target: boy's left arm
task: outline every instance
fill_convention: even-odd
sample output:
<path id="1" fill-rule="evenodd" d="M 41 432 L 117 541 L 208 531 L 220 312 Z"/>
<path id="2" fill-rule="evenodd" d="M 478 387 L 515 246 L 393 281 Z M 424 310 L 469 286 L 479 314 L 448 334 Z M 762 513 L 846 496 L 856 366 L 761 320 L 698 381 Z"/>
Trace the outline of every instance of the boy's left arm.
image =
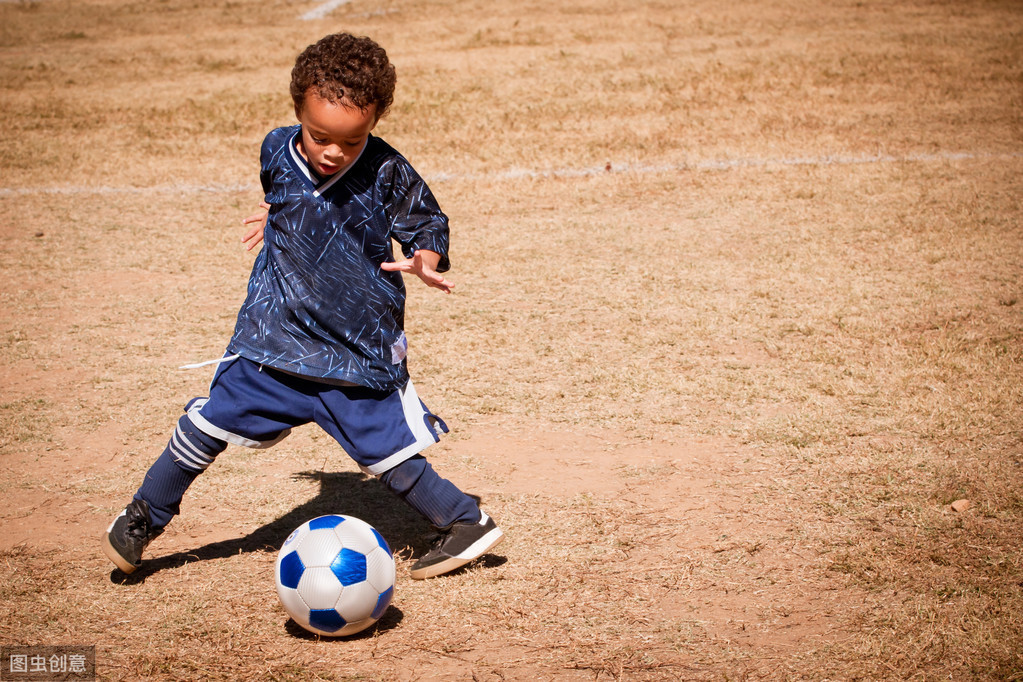
<path id="1" fill-rule="evenodd" d="M 425 249 L 420 249 L 415 251 L 412 259 L 405 259 L 394 262 L 385 262 L 381 264 L 381 269 L 388 271 L 394 271 L 414 273 L 425 283 L 431 287 L 440 289 L 445 293 L 450 293 L 455 284 L 436 271 L 441 261 L 441 254 Z"/>
<path id="2" fill-rule="evenodd" d="M 416 274 L 428 286 L 450 293 L 454 285 L 441 274 L 449 269 L 450 265 L 447 255 L 449 239 L 448 220 L 425 182 L 404 158 L 399 158 L 383 176 L 387 181 L 385 210 L 391 222 L 391 237 L 401 245 L 402 258 L 381 264 L 382 270 Z"/>

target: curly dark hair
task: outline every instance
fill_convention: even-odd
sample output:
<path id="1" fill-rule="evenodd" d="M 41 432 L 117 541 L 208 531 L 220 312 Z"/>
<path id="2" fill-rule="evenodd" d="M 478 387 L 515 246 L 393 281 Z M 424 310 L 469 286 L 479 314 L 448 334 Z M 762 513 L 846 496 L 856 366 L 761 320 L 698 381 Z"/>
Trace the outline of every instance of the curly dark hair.
<path id="1" fill-rule="evenodd" d="M 337 105 L 343 99 L 360 109 L 365 110 L 375 103 L 377 118 L 384 116 L 392 103 L 396 80 L 395 69 L 389 61 L 385 50 L 368 37 L 358 37 L 345 33 L 330 34 L 309 46 L 299 55 L 293 68 L 290 91 L 297 110 L 301 110 L 307 93 L 311 87 L 321 97 Z"/>

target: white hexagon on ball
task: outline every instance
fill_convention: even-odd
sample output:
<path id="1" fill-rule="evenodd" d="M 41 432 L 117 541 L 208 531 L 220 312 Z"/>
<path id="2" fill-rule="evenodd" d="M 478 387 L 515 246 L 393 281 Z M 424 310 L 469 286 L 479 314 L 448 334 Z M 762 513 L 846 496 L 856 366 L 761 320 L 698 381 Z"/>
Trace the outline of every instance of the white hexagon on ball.
<path id="1" fill-rule="evenodd" d="M 370 525 L 358 519 L 350 518 L 344 523 L 334 528 L 334 532 L 344 547 L 360 552 L 365 555 L 378 546 L 374 530 Z"/>
<path id="2" fill-rule="evenodd" d="M 328 566 L 343 548 L 342 542 L 333 528 L 315 528 L 302 536 L 295 545 L 295 549 L 306 566 Z"/>
<path id="3" fill-rule="evenodd" d="M 395 562 L 389 550 L 378 546 L 367 555 L 367 580 L 379 593 L 383 593 L 394 585 L 396 574 Z"/>

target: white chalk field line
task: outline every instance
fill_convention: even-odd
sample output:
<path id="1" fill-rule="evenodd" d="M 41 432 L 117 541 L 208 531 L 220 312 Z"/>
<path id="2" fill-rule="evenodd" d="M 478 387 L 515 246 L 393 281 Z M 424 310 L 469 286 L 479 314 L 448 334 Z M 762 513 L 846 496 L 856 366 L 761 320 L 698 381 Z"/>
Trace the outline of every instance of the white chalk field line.
<path id="1" fill-rule="evenodd" d="M 470 181 L 566 178 L 573 178 L 615 174 L 661 174 L 692 171 L 714 171 L 750 168 L 818 167 L 894 163 L 927 163 L 969 160 L 1010 160 L 1023 158 L 1023 153 L 946 152 L 900 155 L 880 154 L 856 156 L 836 155 L 808 157 L 760 158 L 753 157 L 680 162 L 664 164 L 612 164 L 608 166 L 538 170 L 534 169 L 510 169 L 499 171 L 475 173 L 434 173 L 425 178 L 431 183 Z M 65 186 L 6 188 L 0 187 L 0 197 L 35 195 L 122 195 L 162 193 L 192 194 L 211 193 L 238 193 L 259 191 L 259 184 L 169 184 L 144 187 L 110 186 Z"/>
<path id="2" fill-rule="evenodd" d="M 350 2 L 350 0 L 328 0 L 301 15 L 299 19 L 305 21 L 315 20 L 324 18 L 335 9 Z"/>

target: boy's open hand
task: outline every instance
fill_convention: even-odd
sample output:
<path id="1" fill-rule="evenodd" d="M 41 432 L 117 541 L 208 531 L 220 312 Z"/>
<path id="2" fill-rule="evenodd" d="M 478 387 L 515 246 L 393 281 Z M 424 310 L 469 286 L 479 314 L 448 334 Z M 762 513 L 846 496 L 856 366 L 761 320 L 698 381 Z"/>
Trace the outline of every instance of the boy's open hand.
<path id="1" fill-rule="evenodd" d="M 242 237 L 242 242 L 246 244 L 246 250 L 251 250 L 260 244 L 263 240 L 263 235 L 268 215 L 267 211 L 270 209 L 270 205 L 263 200 L 259 205 L 265 211 L 251 215 L 242 220 L 244 225 L 253 225 Z"/>
<path id="2" fill-rule="evenodd" d="M 454 283 L 444 278 L 440 273 L 436 272 L 436 268 L 440 261 L 440 254 L 427 250 L 417 250 L 411 259 L 406 259 L 393 262 L 385 262 L 381 264 L 381 269 L 388 271 L 398 271 L 416 274 L 428 286 L 439 289 L 446 293 L 451 293 Z"/>

